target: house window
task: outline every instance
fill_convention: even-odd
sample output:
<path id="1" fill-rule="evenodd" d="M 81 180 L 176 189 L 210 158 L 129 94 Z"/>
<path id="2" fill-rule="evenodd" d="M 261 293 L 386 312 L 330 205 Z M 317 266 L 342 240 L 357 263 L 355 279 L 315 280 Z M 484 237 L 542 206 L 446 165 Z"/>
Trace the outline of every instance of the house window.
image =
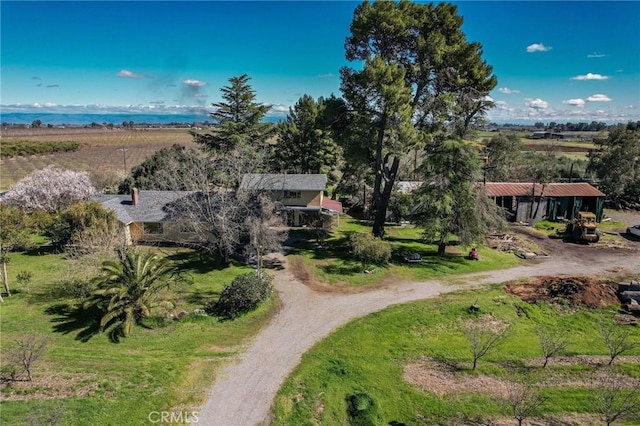
<path id="1" fill-rule="evenodd" d="M 284 198 L 287 199 L 300 199 L 301 197 L 301 191 L 285 191 L 284 194 Z"/>
<path id="2" fill-rule="evenodd" d="M 156 235 L 163 234 L 163 225 L 162 223 L 152 222 L 147 222 L 143 223 L 143 229 L 145 234 L 154 234 Z"/>

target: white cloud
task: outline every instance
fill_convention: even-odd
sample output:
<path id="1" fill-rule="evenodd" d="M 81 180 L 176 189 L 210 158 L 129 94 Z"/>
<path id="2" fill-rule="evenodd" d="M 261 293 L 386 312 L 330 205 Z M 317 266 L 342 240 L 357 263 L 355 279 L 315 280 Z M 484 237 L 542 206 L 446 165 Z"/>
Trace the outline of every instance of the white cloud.
<path id="1" fill-rule="evenodd" d="M 569 105 L 575 106 L 580 108 L 584 107 L 586 103 L 585 100 L 578 98 L 576 99 L 574 99 L 564 100 L 563 103 Z"/>
<path id="2" fill-rule="evenodd" d="M 494 101 L 492 97 L 488 95 L 486 95 L 481 98 L 482 101 L 491 102 L 493 102 Z"/>
<path id="3" fill-rule="evenodd" d="M 188 79 L 183 81 L 184 84 L 191 87 L 202 87 L 207 85 L 208 83 L 201 81 L 192 79 Z"/>
<path id="4" fill-rule="evenodd" d="M 282 104 L 276 104 L 274 105 L 270 105 L 271 107 L 269 111 L 269 113 L 273 115 L 284 116 L 288 114 L 289 112 L 289 106 Z"/>
<path id="5" fill-rule="evenodd" d="M 544 52 L 548 51 L 552 49 L 552 47 L 548 47 L 546 46 L 542 43 L 535 43 L 528 46 L 527 46 L 526 50 L 528 53 L 539 52 Z"/>
<path id="6" fill-rule="evenodd" d="M 316 77 L 320 78 L 333 78 L 334 76 L 335 75 L 331 73 L 327 73 L 325 74 L 321 74 Z"/>
<path id="7" fill-rule="evenodd" d="M 585 75 L 578 75 L 574 77 L 571 77 L 572 80 L 607 80 L 611 77 L 602 75 L 600 74 L 588 73 Z"/>
<path id="8" fill-rule="evenodd" d="M 608 102 L 613 100 L 606 95 L 602 94 L 595 94 L 590 96 L 586 99 L 589 102 Z"/>
<path id="9" fill-rule="evenodd" d="M 526 101 L 525 105 L 529 107 L 530 108 L 538 110 L 541 109 L 547 109 L 548 107 L 548 102 L 540 99 L 539 98 L 533 99 L 528 98 Z"/>
<path id="10" fill-rule="evenodd" d="M 605 55 L 601 53 L 595 52 L 594 52 L 587 55 L 588 58 L 598 58 L 605 57 Z"/>
<path id="11" fill-rule="evenodd" d="M 503 87 L 498 89 L 499 92 L 505 94 L 517 94 L 521 92 L 519 90 L 511 89 L 507 87 Z"/>
<path id="12" fill-rule="evenodd" d="M 131 71 L 124 69 L 123 69 L 116 74 L 117 77 L 123 78 L 142 79 L 149 78 L 149 76 L 142 74 L 137 74 Z"/>

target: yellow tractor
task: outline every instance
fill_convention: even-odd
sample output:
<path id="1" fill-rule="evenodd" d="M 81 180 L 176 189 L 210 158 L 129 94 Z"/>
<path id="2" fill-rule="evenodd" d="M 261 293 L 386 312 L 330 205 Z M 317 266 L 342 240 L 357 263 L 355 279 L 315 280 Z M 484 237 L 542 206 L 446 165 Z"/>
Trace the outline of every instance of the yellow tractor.
<path id="1" fill-rule="evenodd" d="M 574 240 L 582 242 L 598 242 L 601 235 L 601 231 L 597 229 L 596 215 L 591 212 L 584 212 L 580 211 L 572 222 L 568 222 L 565 232 L 571 235 Z"/>

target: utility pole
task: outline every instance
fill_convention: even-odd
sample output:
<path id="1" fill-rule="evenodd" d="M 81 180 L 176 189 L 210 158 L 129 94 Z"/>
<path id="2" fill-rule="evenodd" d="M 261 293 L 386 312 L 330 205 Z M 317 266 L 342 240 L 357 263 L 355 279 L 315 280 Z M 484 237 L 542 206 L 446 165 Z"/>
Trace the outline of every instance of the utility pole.
<path id="1" fill-rule="evenodd" d="M 123 169 L 125 176 L 129 173 L 127 171 L 126 156 L 126 151 L 129 149 L 125 148 L 120 148 L 119 151 L 120 149 L 123 153 Z"/>

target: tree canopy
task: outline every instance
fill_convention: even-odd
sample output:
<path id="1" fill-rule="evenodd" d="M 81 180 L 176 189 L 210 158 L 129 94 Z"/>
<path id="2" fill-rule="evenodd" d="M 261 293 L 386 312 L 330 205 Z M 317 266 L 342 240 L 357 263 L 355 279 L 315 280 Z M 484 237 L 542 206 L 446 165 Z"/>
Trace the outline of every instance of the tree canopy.
<path id="1" fill-rule="evenodd" d="M 160 149 L 137 166 L 133 168 L 130 175 L 118 187 L 118 193 L 130 193 L 133 188 L 152 190 L 195 190 L 200 183 L 192 173 L 193 169 L 206 169 L 206 159 L 195 150 L 186 148 L 180 144 L 175 144 L 170 147 Z M 197 177 L 202 177 L 199 173 Z"/>
<path id="2" fill-rule="evenodd" d="M 324 98 L 319 98 L 316 102 L 310 95 L 303 95 L 289 111 L 287 118 L 277 126 L 278 139 L 273 151 L 274 168 L 279 171 L 291 173 L 329 173 L 337 168 L 341 155 L 341 150 L 334 138 L 331 127 L 332 121 L 327 115 L 332 112 Z"/>
<path id="3" fill-rule="evenodd" d="M 640 198 L 640 131 L 630 126 L 619 125 L 610 131 L 608 138 L 594 141 L 599 146 L 597 150 L 591 153 L 589 169 L 595 173 L 599 179 L 602 190 L 615 200 L 628 197 Z"/>
<path id="4" fill-rule="evenodd" d="M 217 129 L 210 133 L 203 133 L 192 132 L 195 142 L 201 144 L 205 149 L 215 151 L 227 151 L 240 144 L 256 146 L 265 144 L 268 137 L 272 135 L 274 130 L 273 124 L 261 122 L 271 106 L 255 102 L 256 95 L 249 83 L 250 78 L 246 73 L 229 79 L 230 85 L 221 88 L 223 101 L 211 105 L 216 109 L 210 115 Z"/>
<path id="5" fill-rule="evenodd" d="M 349 109 L 356 117 L 357 128 L 361 130 L 359 137 L 351 139 L 351 143 L 357 143 L 370 156 L 365 161 L 373 165 L 375 180 L 373 191 L 373 201 L 376 214 L 373 230 L 374 236 L 384 235 L 384 217 L 399 165 L 399 158 L 410 149 L 451 136 L 459 136 L 465 133 L 471 123 L 482 116 L 491 103 L 485 98 L 497 83 L 491 67 L 482 59 L 481 44 L 468 42 L 461 30 L 462 17 L 458 16 L 456 6 L 447 3 L 431 4 L 417 4 L 406 1 L 394 2 L 379 1 L 372 3 L 366 1 L 357 7 L 350 27 L 351 33 L 345 44 L 347 59 L 363 65 L 362 69 L 346 68 L 341 69 L 343 93 Z M 346 150 L 347 154 L 358 150 Z"/>
<path id="6" fill-rule="evenodd" d="M 49 166 L 28 176 L 21 180 L 6 193 L 2 201 L 8 205 L 13 205 L 32 210 L 43 210 L 54 213 L 59 212 L 76 203 L 87 199 L 96 192 L 92 184 L 88 173 L 61 169 Z"/>
<path id="7" fill-rule="evenodd" d="M 459 140 L 447 140 L 439 146 L 430 148 L 426 159 L 419 170 L 424 182 L 417 195 L 417 206 L 414 212 L 414 221 L 424 228 L 424 238 L 437 241 L 439 247 L 438 253 L 443 256 L 450 234 L 456 235 L 461 244 L 466 246 L 476 242 L 481 243 L 491 230 L 498 228 L 502 221 L 498 215 L 495 203 L 485 195 L 483 188 L 477 184 L 480 172 L 480 161 L 476 151 Z"/>

